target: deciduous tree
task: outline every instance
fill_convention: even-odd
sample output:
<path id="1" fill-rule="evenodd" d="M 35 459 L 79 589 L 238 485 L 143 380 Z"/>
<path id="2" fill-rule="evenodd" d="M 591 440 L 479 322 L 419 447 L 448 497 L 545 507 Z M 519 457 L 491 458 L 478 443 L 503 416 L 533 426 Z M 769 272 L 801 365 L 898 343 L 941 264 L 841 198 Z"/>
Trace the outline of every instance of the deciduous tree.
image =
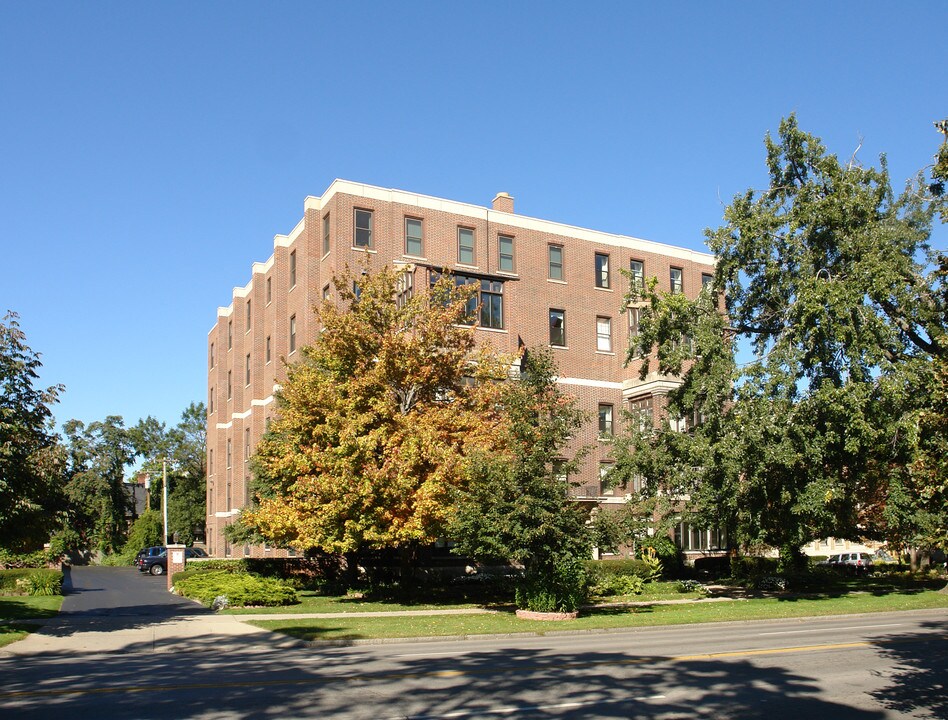
<path id="1" fill-rule="evenodd" d="M 668 397 L 671 416 L 698 420 L 686 434 L 664 427 L 657 432 L 635 433 L 620 446 L 622 472 L 646 475 L 652 490 L 689 498 L 698 521 L 726 525 L 740 544 L 778 547 L 785 565 L 797 562 L 801 545 L 819 536 L 849 537 L 873 533 L 874 506 L 885 503 L 890 470 L 911 460 L 904 438 L 928 392 L 932 359 L 945 356 L 945 279 L 937 275 L 938 260 L 928 243 L 933 206 L 915 186 L 896 196 L 892 191 L 884 157 L 880 168 L 863 168 L 854 157 L 843 164 L 791 117 L 781 123 L 778 140 L 766 139 L 769 188 L 739 194 L 725 211 L 725 225 L 706 234 L 718 261 L 713 286 L 696 301 L 649 290 L 640 339 L 646 352 L 656 346 L 659 371 L 683 376 L 684 384 Z M 752 359 L 737 366 L 732 359 L 736 341 L 748 348 Z M 726 313 L 717 311 L 723 293 Z"/>
<path id="2" fill-rule="evenodd" d="M 63 456 L 54 430 L 51 408 L 64 388 L 58 385 L 43 389 L 35 387 L 41 362 L 38 354 L 29 347 L 15 313 L 9 311 L 0 323 L 0 546 L 13 550 L 26 550 L 40 547 L 57 522 L 56 515 L 63 507 L 62 484 Z"/>
<path id="3" fill-rule="evenodd" d="M 399 277 L 391 268 L 355 276 L 347 272 L 335 281 L 338 304 L 326 302 L 317 311 L 320 332 L 312 345 L 301 348 L 300 360 L 288 367 L 287 378 L 277 395 L 278 414 L 257 448 L 254 460 L 255 504 L 241 514 L 240 525 L 277 545 L 339 553 L 431 542 L 441 535 L 453 511 L 454 490 L 466 480 L 464 461 L 472 448 L 485 449 L 501 443 L 496 430 L 502 420 L 494 406 L 499 379 L 506 377 L 506 364 L 486 348 L 476 352 L 468 315 L 469 289 L 457 287 L 447 275 L 430 292 L 396 299 Z"/>
<path id="4" fill-rule="evenodd" d="M 449 533 L 458 543 L 456 552 L 481 560 L 514 560 L 523 564 L 526 573 L 517 593 L 518 606 L 542 612 L 574 611 L 584 596 L 583 560 L 589 557 L 591 546 L 588 513 L 568 497 L 567 473 L 576 469 L 582 453 L 568 461 L 564 456 L 569 439 L 584 419 L 574 400 L 557 386 L 555 367 L 548 351 L 531 351 L 524 354 L 520 375 L 503 384 L 501 402 L 505 444 L 490 453 L 482 451 L 474 453 L 467 469 L 468 479 L 457 499 L 458 510 Z"/>

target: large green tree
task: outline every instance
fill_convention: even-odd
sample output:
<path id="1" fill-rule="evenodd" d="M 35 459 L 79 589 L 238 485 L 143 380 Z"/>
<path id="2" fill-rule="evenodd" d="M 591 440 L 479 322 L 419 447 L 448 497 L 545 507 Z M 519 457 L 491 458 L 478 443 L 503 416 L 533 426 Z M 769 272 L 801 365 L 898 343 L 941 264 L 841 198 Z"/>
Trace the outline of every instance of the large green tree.
<path id="1" fill-rule="evenodd" d="M 68 464 L 65 490 L 69 499 L 69 516 L 65 527 L 79 534 L 82 547 L 107 553 L 119 551 L 125 544 L 131 500 L 124 481 L 125 468 L 133 462 L 134 454 L 129 434 L 120 416 L 108 416 L 102 421 L 91 422 L 88 426 L 77 420 L 70 420 L 63 425 L 68 444 Z"/>
<path id="2" fill-rule="evenodd" d="M 57 522 L 57 513 L 63 508 L 62 483 L 63 457 L 57 436 L 52 429 L 53 419 L 50 407 L 57 401 L 62 385 L 42 389 L 35 387 L 41 363 L 38 354 L 29 347 L 15 313 L 9 311 L 0 323 L 0 546 L 13 550 L 34 549 L 42 545 Z"/>
<path id="3" fill-rule="evenodd" d="M 792 115 L 781 123 L 777 139 L 765 138 L 770 187 L 737 195 L 725 212 L 725 225 L 707 232 L 708 243 L 718 260 L 713 286 L 695 301 L 650 290 L 630 301 L 647 300 L 639 343 L 646 352 L 656 346 L 659 371 L 683 376 L 684 384 L 669 396 L 670 415 L 692 420 L 690 432 L 636 432 L 619 447 L 621 471 L 646 476 L 650 489 L 689 498 L 697 521 L 725 525 L 742 546 L 777 546 L 786 565 L 797 563 L 801 545 L 818 536 L 854 537 L 879 530 L 880 508 L 886 505 L 889 478 L 912 459 L 911 434 L 931 384 L 932 360 L 945 357 L 944 277 L 938 274 L 939 259 L 928 245 L 933 206 L 915 184 L 896 196 L 892 189 L 884 157 L 879 168 L 864 167 L 853 158 L 844 163 L 827 151 L 818 138 L 801 131 Z M 734 363 L 735 347 L 750 356 L 746 362 Z"/>
<path id="4" fill-rule="evenodd" d="M 278 414 L 257 448 L 253 463 L 255 500 L 235 525 L 277 545 L 339 553 L 428 543 L 441 536 L 453 510 L 453 490 L 465 480 L 464 460 L 471 448 L 498 444 L 495 379 L 506 375 L 506 367 L 488 350 L 476 351 L 470 320 L 471 289 L 457 286 L 447 274 L 431 291 L 409 296 L 396 271 L 386 268 L 370 274 L 367 267 L 362 275 L 343 274 L 335 283 L 338 305 L 327 301 L 317 311 L 320 332 L 312 345 L 301 348 L 301 359 L 288 367 L 287 378 L 277 395 Z"/>
<path id="5" fill-rule="evenodd" d="M 183 412 L 179 423 L 171 429 L 150 415 L 129 429 L 129 435 L 136 455 L 142 459 L 142 470 L 151 478 L 150 507 L 157 509 L 161 507 L 163 473 L 167 470 L 169 499 L 168 514 L 169 534 L 177 536 L 179 541 L 190 544 L 198 537 L 203 537 L 206 517 L 206 411 L 203 403 L 191 403 Z"/>
<path id="6" fill-rule="evenodd" d="M 566 395 L 556 383 L 556 369 L 548 351 L 532 351 L 525 353 L 518 377 L 504 383 L 500 400 L 503 415 L 505 444 L 491 452 L 475 451 L 467 467 L 468 480 L 457 494 L 457 510 L 450 528 L 450 537 L 458 542 L 455 552 L 480 560 L 513 560 L 523 564 L 526 575 L 517 590 L 517 602 L 520 607 L 543 612 L 574 611 L 585 595 L 583 561 L 589 557 L 592 541 L 588 523 L 588 513 L 568 497 L 568 473 L 575 469 L 580 458 L 564 459 L 569 439 L 585 419 L 572 396 Z"/>

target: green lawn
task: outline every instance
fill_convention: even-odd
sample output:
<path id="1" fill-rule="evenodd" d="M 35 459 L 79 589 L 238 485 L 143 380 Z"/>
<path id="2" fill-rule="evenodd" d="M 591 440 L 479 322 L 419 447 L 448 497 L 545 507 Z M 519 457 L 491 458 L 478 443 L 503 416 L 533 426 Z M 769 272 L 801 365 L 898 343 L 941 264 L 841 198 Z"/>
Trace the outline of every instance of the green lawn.
<path id="1" fill-rule="evenodd" d="M 629 608 L 604 608 L 587 611 L 574 621 L 551 622 L 519 620 L 510 610 L 478 615 L 397 617 L 371 618 L 340 615 L 331 619 L 260 620 L 251 624 L 306 640 L 349 640 L 379 638 L 454 636 L 615 628 L 831 615 L 917 609 L 948 608 L 948 595 L 931 590 L 889 592 L 885 594 L 857 593 L 834 597 L 763 598 L 677 605 L 657 605 Z"/>
<path id="2" fill-rule="evenodd" d="M 63 601 L 63 596 L 0 596 L 0 648 L 21 639 L 31 632 L 36 630 L 38 626 L 27 623 L 15 621 L 26 619 L 48 618 L 54 616 L 58 613 Z"/>

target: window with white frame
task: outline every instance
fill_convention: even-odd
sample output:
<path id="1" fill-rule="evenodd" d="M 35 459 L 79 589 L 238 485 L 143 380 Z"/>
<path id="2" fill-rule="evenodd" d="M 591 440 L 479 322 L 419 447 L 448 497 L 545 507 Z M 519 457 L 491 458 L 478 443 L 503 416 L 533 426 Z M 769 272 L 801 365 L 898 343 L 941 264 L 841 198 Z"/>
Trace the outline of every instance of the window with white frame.
<path id="1" fill-rule="evenodd" d="M 611 318 L 602 316 L 598 316 L 596 321 L 597 341 L 597 351 L 602 352 L 612 352 L 612 331 Z"/>
<path id="2" fill-rule="evenodd" d="M 553 309 L 549 309 L 549 330 L 550 346 L 566 347 L 565 310 Z"/>
<path id="3" fill-rule="evenodd" d="M 405 254 L 420 257 L 424 257 L 423 232 L 423 220 L 409 217 L 405 219 Z"/>
<path id="4" fill-rule="evenodd" d="M 606 438 L 614 436 L 613 411 L 613 405 L 608 403 L 599 403 L 598 408 L 599 436 Z"/>
<path id="5" fill-rule="evenodd" d="M 631 260 L 630 263 L 631 287 L 640 292 L 644 289 L 644 262 L 639 260 Z"/>
<path id="6" fill-rule="evenodd" d="M 512 236 L 498 235 L 498 270 L 506 272 L 515 272 L 514 244 L 514 239 Z"/>
<path id="7" fill-rule="evenodd" d="M 609 255 L 604 253 L 595 253 L 595 285 L 597 288 L 606 289 L 610 288 L 610 280 Z"/>
<path id="8" fill-rule="evenodd" d="M 474 231 L 472 228 L 458 227 L 457 233 L 458 235 L 458 263 L 462 264 L 475 265 L 475 252 Z"/>
<path id="9" fill-rule="evenodd" d="M 296 319 L 295 314 L 290 317 L 289 322 L 289 352 L 291 353 L 295 352 L 296 348 Z"/>
<path id="10" fill-rule="evenodd" d="M 683 292 L 683 272 L 681 268 L 671 267 L 670 270 L 670 291 L 674 294 L 679 294 Z"/>
<path id="11" fill-rule="evenodd" d="M 372 210 L 354 208 L 354 236 L 353 241 L 354 247 L 363 248 L 370 248 L 374 247 L 374 214 Z"/>
<path id="12" fill-rule="evenodd" d="M 322 228 L 323 232 L 322 245 L 322 254 L 325 255 L 329 253 L 330 249 L 330 215 L 328 212 L 323 218 L 323 223 Z"/>
<path id="13" fill-rule="evenodd" d="M 551 279 L 561 281 L 565 280 L 564 273 L 563 245 L 552 244 L 548 246 L 548 277 Z"/>
<path id="14" fill-rule="evenodd" d="M 629 411 L 633 419 L 633 421 L 640 431 L 650 431 L 654 428 L 653 407 L 653 401 L 652 397 L 648 397 L 630 401 L 629 406 Z"/>

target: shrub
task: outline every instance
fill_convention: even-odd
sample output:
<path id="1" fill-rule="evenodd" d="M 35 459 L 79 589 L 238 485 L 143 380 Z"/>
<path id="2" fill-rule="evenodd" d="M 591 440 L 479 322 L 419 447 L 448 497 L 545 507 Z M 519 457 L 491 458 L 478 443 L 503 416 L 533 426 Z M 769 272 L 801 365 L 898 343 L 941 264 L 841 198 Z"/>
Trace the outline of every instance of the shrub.
<path id="1" fill-rule="evenodd" d="M 782 591 L 786 590 L 788 586 L 788 582 L 786 578 L 778 576 L 773 576 L 770 575 L 761 577 L 754 583 L 754 587 L 758 590 L 763 591 Z"/>
<path id="2" fill-rule="evenodd" d="M 178 579 L 182 573 L 175 575 L 175 589 L 179 594 L 199 601 L 209 607 L 223 603 L 231 607 L 288 605 L 298 602 L 296 591 L 281 581 L 248 574 L 218 570 L 214 571 L 200 572 L 188 577 Z"/>
<path id="3" fill-rule="evenodd" d="M 701 557 L 694 559 L 694 568 L 696 572 L 704 573 L 713 577 L 720 577 L 729 575 L 731 572 L 731 558 L 725 554 L 721 556 Z"/>
<path id="4" fill-rule="evenodd" d="M 25 568 L 46 568 L 57 560 L 59 557 L 50 551 L 44 550 L 40 550 L 29 553 L 13 553 L 0 548 L 0 568 L 12 569 Z"/>
<path id="5" fill-rule="evenodd" d="M 739 556 L 731 559 L 731 573 L 734 578 L 749 579 L 767 575 L 776 577 L 779 559 L 760 556 Z"/>
<path id="6" fill-rule="evenodd" d="M 634 575 L 647 580 L 651 572 L 650 566 L 641 559 L 622 559 L 620 560 L 590 560 L 585 562 L 585 567 L 592 583 L 597 583 L 603 578 L 615 575 Z"/>
<path id="7" fill-rule="evenodd" d="M 672 539 L 665 535 L 657 535 L 652 537 L 648 537 L 642 540 L 638 544 L 641 552 L 646 553 L 649 549 L 654 550 L 655 555 L 661 561 L 664 571 L 668 573 L 675 573 L 681 566 L 681 555 L 680 551 Z"/>
<path id="8" fill-rule="evenodd" d="M 631 574 L 625 575 L 614 574 L 605 576 L 592 586 L 591 591 L 596 595 L 604 596 L 621 595 L 637 595 L 642 593 L 644 588 L 645 582 L 640 576 Z"/>
<path id="9" fill-rule="evenodd" d="M 20 569 L 0 570 L 0 595 L 60 595 L 62 590 L 63 573 L 57 570 L 25 568 Z"/>
<path id="10" fill-rule="evenodd" d="M 515 601 L 518 608 L 539 612 L 575 612 L 586 598 L 587 578 L 582 559 L 569 555 L 561 555 L 549 563 L 530 567 L 523 581 L 516 589 Z"/>
<path id="11" fill-rule="evenodd" d="M 695 592 L 703 594 L 707 594 L 707 588 L 697 580 L 690 579 L 680 580 L 676 583 L 676 591 L 683 594 Z"/>

